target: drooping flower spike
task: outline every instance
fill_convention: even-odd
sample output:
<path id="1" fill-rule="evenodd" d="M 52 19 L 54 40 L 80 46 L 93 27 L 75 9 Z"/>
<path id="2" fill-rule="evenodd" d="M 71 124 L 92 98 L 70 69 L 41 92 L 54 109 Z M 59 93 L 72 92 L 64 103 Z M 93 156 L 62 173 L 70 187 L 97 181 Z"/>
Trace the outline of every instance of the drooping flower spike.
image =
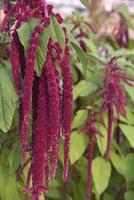
<path id="1" fill-rule="evenodd" d="M 122 82 L 124 82 L 129 85 L 132 86 L 134 86 L 132 83 L 134 80 L 126 76 L 122 73 L 121 72 L 125 69 L 119 66 L 118 66 L 117 62 L 118 58 L 115 58 L 111 59 L 107 66 L 104 68 L 105 72 L 104 79 L 104 84 L 103 88 L 99 94 L 103 96 L 101 109 L 100 111 L 100 115 L 102 119 L 104 114 L 104 113 L 107 109 L 108 113 L 108 127 L 107 140 L 106 159 L 109 160 L 110 156 L 111 139 L 112 135 L 112 129 L 115 117 L 115 110 L 119 118 L 119 116 L 121 116 L 125 117 L 126 115 L 126 106 L 127 102 L 125 90 L 122 84 Z"/>
<path id="2" fill-rule="evenodd" d="M 96 128 L 96 121 L 97 123 L 96 117 L 97 113 L 93 110 L 89 110 L 88 117 L 86 124 L 84 128 L 82 128 L 82 132 L 86 132 L 88 134 L 89 140 L 88 159 L 87 157 L 88 161 L 88 168 L 87 185 L 87 194 L 86 198 L 87 200 L 91 200 L 91 196 L 92 182 L 92 163 L 93 159 L 94 151 L 95 138 L 98 133 L 101 137 L 103 137 L 102 133 Z"/>
<path id="3" fill-rule="evenodd" d="M 70 139 L 72 115 L 72 77 L 70 67 L 70 59 L 67 34 L 66 33 L 66 29 L 61 26 L 63 20 L 59 13 L 54 15 L 53 10 L 53 6 L 49 5 L 43 0 L 26 0 L 28 1 L 18 0 L 10 8 L 6 15 L 0 28 L 5 31 L 8 23 L 8 31 L 12 36 L 11 55 L 10 53 L 14 81 L 18 95 L 20 95 L 19 102 L 19 111 L 20 117 L 19 128 L 21 135 L 22 154 L 25 161 L 21 169 L 21 173 L 26 165 L 30 164 L 29 170 L 27 176 L 25 193 L 29 193 L 30 191 L 32 200 L 38 200 L 41 194 L 49 191 L 49 180 L 55 178 L 58 164 L 58 154 L 60 133 L 64 138 L 65 142 L 64 153 L 64 166 L 63 179 L 67 181 L 68 172 Z M 37 54 L 41 39 L 42 32 L 44 32 L 47 26 L 51 25 L 51 15 L 55 16 L 55 17 L 65 33 L 65 45 L 62 49 L 58 41 L 56 42 L 50 37 L 47 47 L 46 57 L 44 59 L 44 64 L 42 65 L 41 76 L 37 78 L 36 70 Z M 29 41 L 28 47 L 26 50 L 22 45 L 17 31 L 24 23 L 28 23 L 31 18 L 36 18 L 39 22 L 32 31 Z M 29 151 L 30 157 L 27 161 L 26 156 Z M 30 183 L 32 180 L 32 186 L 30 189 Z M 32 122 L 32 129 L 29 128 Z M 60 85 L 62 81 L 64 85 Z"/>

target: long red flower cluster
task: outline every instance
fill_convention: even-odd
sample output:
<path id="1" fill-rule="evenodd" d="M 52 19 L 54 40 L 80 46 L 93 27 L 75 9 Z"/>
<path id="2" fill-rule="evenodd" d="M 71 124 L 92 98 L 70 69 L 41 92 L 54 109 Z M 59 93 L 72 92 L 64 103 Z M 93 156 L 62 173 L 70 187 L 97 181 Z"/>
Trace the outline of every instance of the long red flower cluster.
<path id="1" fill-rule="evenodd" d="M 124 117 L 126 116 L 126 105 L 127 101 L 126 98 L 126 94 L 121 82 L 122 81 L 131 86 L 133 86 L 132 84 L 133 80 L 121 73 L 124 69 L 118 66 L 117 62 L 117 58 L 113 58 L 104 69 L 105 70 L 104 81 L 104 85 L 102 90 L 99 94 L 103 96 L 102 103 L 102 105 L 100 113 L 100 114 L 102 118 L 104 113 L 107 109 L 108 113 L 108 127 L 107 142 L 106 159 L 109 160 L 110 156 L 110 150 L 112 133 L 112 129 L 114 121 L 115 115 L 115 110 L 118 116 L 120 116 L 120 115 Z"/>
<path id="2" fill-rule="evenodd" d="M 51 15 L 55 16 L 59 24 L 62 24 L 63 20 L 59 13 L 54 15 L 52 5 L 47 5 L 45 1 L 30 0 L 24 1 L 18 0 L 15 4 L 11 6 L 6 15 L 1 26 L 2 31 L 6 29 L 8 23 L 8 31 L 12 32 L 11 59 L 14 80 L 17 91 L 20 96 L 20 125 L 22 153 L 25 162 L 20 171 L 22 172 L 26 165 L 31 161 L 31 165 L 28 172 L 26 184 L 26 193 L 31 192 L 31 200 L 38 200 L 42 192 L 48 192 L 49 188 L 49 178 L 55 179 L 58 162 L 59 140 L 61 134 L 65 141 L 64 166 L 64 170 L 63 174 L 64 180 L 67 180 L 68 172 L 69 154 L 70 138 L 72 115 L 72 77 L 70 69 L 70 57 L 67 37 L 65 33 L 65 48 L 61 48 L 60 44 L 56 42 L 50 37 L 47 48 L 47 52 L 42 69 L 41 76 L 37 77 L 35 69 L 38 48 L 40 44 L 41 34 L 51 22 Z M 28 48 L 24 56 L 24 48 L 20 43 L 19 37 L 17 31 L 21 26 L 23 22 L 28 22 L 32 16 L 33 17 L 39 20 L 40 24 L 36 26 L 32 32 Z M 26 154 L 29 150 L 30 155 L 30 159 L 26 160 Z M 32 131 L 30 131 L 30 119 L 32 119 Z M 32 180 L 32 186 L 30 189 L 30 180 Z M 15 22 L 13 27 L 12 22 Z M 11 25 L 9 22 L 11 18 Z M 4 5 L 6 6 L 6 1 Z M 21 84 L 21 87 L 18 85 Z M 32 138 L 30 139 L 31 134 Z M 63 28 L 64 32 L 65 28 Z"/>

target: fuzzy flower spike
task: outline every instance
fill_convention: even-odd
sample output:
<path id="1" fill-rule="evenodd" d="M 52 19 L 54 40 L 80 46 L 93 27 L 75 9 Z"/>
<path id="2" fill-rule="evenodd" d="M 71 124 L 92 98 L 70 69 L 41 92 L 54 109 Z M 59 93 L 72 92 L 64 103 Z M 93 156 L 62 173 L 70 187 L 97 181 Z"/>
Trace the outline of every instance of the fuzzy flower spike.
<path id="1" fill-rule="evenodd" d="M 111 59 L 107 66 L 104 69 L 105 73 L 104 78 L 104 84 L 103 88 L 99 94 L 103 96 L 101 109 L 100 111 L 100 115 L 102 119 L 104 114 L 104 113 L 107 109 L 108 113 L 108 124 L 107 143 L 106 156 L 106 160 L 109 160 L 110 156 L 111 139 L 112 135 L 112 129 L 115 117 L 115 110 L 118 116 L 120 116 L 120 115 L 124 117 L 126 116 L 126 103 L 127 105 L 126 95 L 122 82 L 124 82 L 130 86 L 134 86 L 134 85 L 132 85 L 133 80 L 122 73 L 121 72 L 125 69 L 117 65 L 117 62 L 118 58 L 113 57 L 115 58 Z"/>
<path id="2" fill-rule="evenodd" d="M 64 163 L 63 178 L 66 182 L 68 175 L 70 139 L 72 116 L 72 78 L 70 66 L 70 56 L 67 36 L 65 28 L 62 27 L 63 20 L 59 13 L 55 14 L 51 5 L 47 5 L 45 0 L 17 0 L 11 7 L 7 13 L 0 28 L 4 31 L 9 24 L 8 29 L 9 35 L 12 35 L 11 49 L 10 54 L 13 76 L 16 89 L 19 96 L 19 113 L 20 117 L 19 128 L 21 135 L 22 157 L 23 155 L 24 163 L 21 169 L 19 175 L 20 176 L 26 166 L 30 164 L 27 176 L 25 192 L 26 194 L 31 193 L 31 200 L 39 200 L 41 194 L 49 192 L 49 182 L 50 178 L 55 180 L 58 164 L 59 142 L 61 130 L 64 138 Z M 46 52 L 46 56 L 40 47 L 42 38 L 42 33 L 46 32 L 46 27 L 52 25 L 52 17 L 55 18 L 55 22 L 58 23 L 61 28 L 65 33 L 64 38 L 64 46 L 60 47 L 60 40 L 54 41 L 53 32 L 47 36 L 48 42 Z M 32 31 L 31 35 L 28 42 L 28 48 L 24 48 L 19 37 L 18 29 L 25 23 L 25 24 L 30 22 L 28 21 L 33 19 L 38 19 L 38 25 L 36 24 Z M 42 66 L 40 70 L 41 76 L 36 74 L 36 64 L 38 61 L 37 53 L 40 53 L 40 49 L 44 56 Z M 29 152 L 30 157 L 26 160 L 27 152 Z M 60 83 L 63 79 L 63 84 L 61 87 Z M 7 6 L 6 1 L 5 2 L 4 6 Z M 31 124 L 32 129 L 29 128 Z"/>

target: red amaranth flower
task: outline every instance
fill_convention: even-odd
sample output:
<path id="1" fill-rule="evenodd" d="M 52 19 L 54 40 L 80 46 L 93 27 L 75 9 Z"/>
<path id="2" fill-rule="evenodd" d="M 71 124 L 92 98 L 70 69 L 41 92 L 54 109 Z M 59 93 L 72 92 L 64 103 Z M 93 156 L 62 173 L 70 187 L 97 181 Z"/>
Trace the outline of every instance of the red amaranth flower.
<path id="1" fill-rule="evenodd" d="M 56 173 L 57 164 L 58 158 L 58 145 L 59 141 L 60 123 L 60 107 L 59 90 L 59 86 L 57 82 L 57 77 L 55 74 L 55 67 L 52 61 L 51 53 L 49 49 L 49 52 L 47 56 L 47 59 L 45 65 L 46 72 L 48 84 L 49 100 L 50 123 L 50 127 L 52 134 L 52 148 L 53 154 L 52 171 L 52 177 L 54 180 Z M 48 47 L 50 48 L 51 44 L 52 45 L 49 41 Z"/>
<path id="2" fill-rule="evenodd" d="M 12 69 L 14 81 L 17 93 L 18 94 L 19 94 L 20 86 L 20 62 L 19 55 L 20 57 L 19 52 L 19 39 L 17 31 L 15 31 L 12 36 L 13 37 L 11 45 L 10 57 L 11 59 Z"/>
<path id="3" fill-rule="evenodd" d="M 69 156 L 70 138 L 71 131 L 72 113 L 72 100 L 73 102 L 72 93 L 72 77 L 70 67 L 70 60 L 69 47 L 67 46 L 66 45 L 64 55 L 62 63 L 62 67 L 63 83 L 63 99 L 62 116 L 62 127 L 63 135 L 65 139 L 64 152 L 64 165 L 63 180 L 66 181 L 68 176 L 68 170 L 69 160 Z"/>
<path id="4" fill-rule="evenodd" d="M 26 67 L 24 81 L 25 87 L 24 85 L 23 103 L 23 113 L 22 136 L 22 150 L 23 156 L 25 159 L 25 155 L 27 150 L 27 138 L 29 126 L 30 112 L 31 103 L 32 93 L 33 82 L 34 76 L 34 72 L 35 64 L 36 54 L 38 46 L 40 39 L 39 33 L 36 29 L 37 29 L 37 25 L 35 29 L 34 31 L 33 31 L 31 40 L 30 41 L 30 45 L 27 54 L 26 63 Z"/>
<path id="5" fill-rule="evenodd" d="M 44 190 L 44 186 L 45 168 L 45 164 L 47 153 L 46 149 L 47 143 L 47 138 L 48 124 L 47 111 L 48 107 L 47 103 L 46 94 L 47 82 L 45 74 L 45 71 L 44 68 L 41 77 L 41 79 L 39 87 L 39 91 L 38 108 L 38 115 L 37 120 L 35 137 L 33 153 L 33 164 L 32 162 L 33 168 L 33 174 L 32 178 L 33 182 L 32 195 L 32 199 L 34 199 L 38 200 L 39 198 L 39 197 Z M 50 175 L 46 174 L 47 177 Z M 48 181 L 47 179 L 47 183 L 48 185 Z"/>
<path id="6" fill-rule="evenodd" d="M 87 185 L 87 200 L 91 200 L 91 195 L 92 179 L 92 165 L 93 157 L 94 149 L 95 135 L 99 133 L 101 136 L 101 134 L 97 129 L 95 126 L 96 125 L 95 112 L 93 111 L 92 110 L 89 114 L 88 120 L 86 126 L 86 130 L 88 131 L 89 139 L 89 144 L 88 159 L 88 170 Z"/>
<path id="7" fill-rule="evenodd" d="M 65 51 L 58 45 L 55 50 L 55 44 L 50 37 L 50 39 L 48 44 L 47 55 L 44 61 L 43 69 L 40 77 L 37 78 L 35 74 L 36 55 L 40 41 L 41 32 L 45 31 L 45 27 L 49 25 L 51 21 L 50 15 L 54 15 L 60 24 L 64 21 L 59 14 L 54 14 L 52 10 L 54 8 L 50 5 L 47 5 L 45 0 L 38 0 L 17 0 L 6 15 L 0 28 L 3 30 L 7 28 L 8 23 L 10 20 L 8 31 L 13 33 L 13 37 L 17 33 L 17 29 L 20 28 L 23 22 L 27 23 L 31 17 L 38 19 L 41 24 L 36 26 L 32 33 L 28 48 L 25 55 L 24 49 L 18 37 L 17 50 L 10 52 L 12 53 L 13 69 L 19 71 L 14 71 L 16 87 L 19 91 L 20 99 L 20 109 L 19 107 L 21 136 L 22 154 L 25 161 L 26 153 L 29 150 L 31 164 L 27 176 L 25 193 L 32 193 L 31 200 L 38 200 L 42 192 L 48 192 L 49 188 L 49 181 L 51 172 L 52 170 L 52 179 L 55 179 L 58 160 L 58 154 L 60 131 L 62 126 L 64 138 L 65 138 L 65 151 L 64 171 L 63 176 L 65 181 L 67 179 L 69 156 L 70 137 L 72 113 L 72 77 L 70 71 L 70 66 L 69 59 L 70 59 L 68 46 L 66 46 Z M 32 118 L 32 133 L 31 146 L 28 146 L 28 140 L 27 142 L 30 117 Z M 63 87 L 61 92 L 60 90 L 60 77 L 63 77 Z M 28 161 L 26 161 L 22 167 L 21 174 L 22 172 Z M 65 32 L 65 41 L 68 42 L 67 34 Z M 32 189 L 29 184 L 32 178 Z M 21 88 L 17 83 L 21 82 Z M 19 73 L 19 78 L 15 75 Z M 58 61 L 60 65 L 57 65 Z M 66 32 L 65 27 L 64 30 Z"/>
<path id="8" fill-rule="evenodd" d="M 118 116 L 119 117 L 120 115 L 124 117 L 126 116 L 126 96 L 125 91 L 121 83 L 121 81 L 123 81 L 127 84 L 131 86 L 133 85 L 131 83 L 133 80 L 126 76 L 121 73 L 120 72 L 125 69 L 118 66 L 117 63 L 117 58 L 113 58 L 104 69 L 105 70 L 104 81 L 105 81 L 104 86 L 101 92 L 100 93 L 103 97 L 102 101 L 102 105 L 100 113 L 101 117 L 103 117 L 103 115 L 106 110 L 108 110 L 108 127 L 107 142 L 106 159 L 109 160 L 110 156 L 110 152 L 111 140 L 112 130 L 115 114 L 115 109 Z"/>

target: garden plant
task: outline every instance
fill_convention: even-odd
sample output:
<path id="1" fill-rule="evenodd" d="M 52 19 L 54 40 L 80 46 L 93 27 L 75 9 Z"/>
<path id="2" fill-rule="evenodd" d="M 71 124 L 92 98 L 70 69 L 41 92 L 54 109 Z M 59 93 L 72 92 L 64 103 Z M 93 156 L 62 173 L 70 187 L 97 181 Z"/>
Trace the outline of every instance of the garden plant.
<path id="1" fill-rule="evenodd" d="M 134 194 L 134 102 L 134 34 L 133 15 L 130 14 L 127 7 L 124 3 L 110 12 L 106 12 L 101 8 L 97 6 L 97 1 L 92 1 L 82 0 L 81 2 L 87 10 L 87 15 L 82 14 L 77 12 L 63 19 L 47 1 L 41 0 L 4 0 L 0 5 L 2 16 L 0 27 L 0 44 L 1 48 L 0 53 L 0 200 L 64 200 L 134 200 Z"/>

